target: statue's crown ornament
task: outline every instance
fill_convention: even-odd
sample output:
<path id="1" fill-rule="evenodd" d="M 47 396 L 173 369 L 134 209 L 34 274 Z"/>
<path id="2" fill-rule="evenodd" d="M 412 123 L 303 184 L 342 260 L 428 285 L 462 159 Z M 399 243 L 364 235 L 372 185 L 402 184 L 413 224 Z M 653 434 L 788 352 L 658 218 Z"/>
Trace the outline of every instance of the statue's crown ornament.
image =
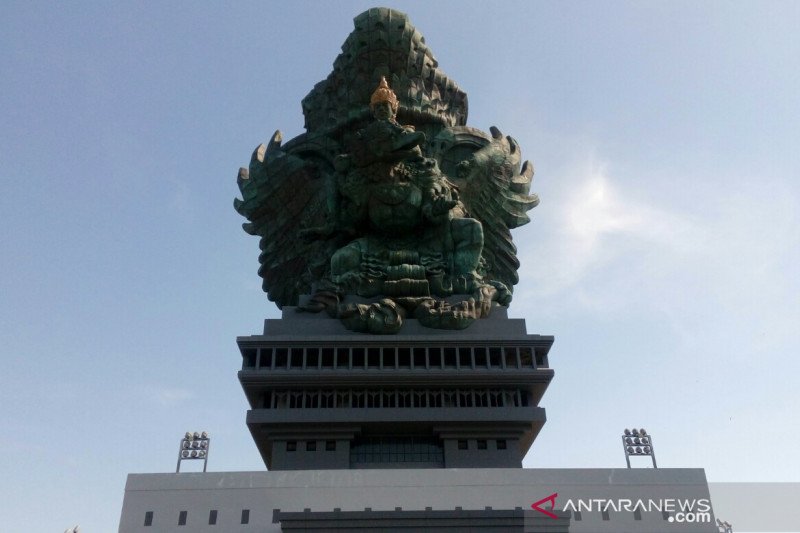
<path id="1" fill-rule="evenodd" d="M 382 76 L 378 86 L 371 96 L 370 101 L 370 108 L 373 108 L 376 104 L 387 102 L 391 105 L 393 112 L 397 112 L 399 104 L 399 101 L 396 94 L 389 86 L 385 76 Z"/>

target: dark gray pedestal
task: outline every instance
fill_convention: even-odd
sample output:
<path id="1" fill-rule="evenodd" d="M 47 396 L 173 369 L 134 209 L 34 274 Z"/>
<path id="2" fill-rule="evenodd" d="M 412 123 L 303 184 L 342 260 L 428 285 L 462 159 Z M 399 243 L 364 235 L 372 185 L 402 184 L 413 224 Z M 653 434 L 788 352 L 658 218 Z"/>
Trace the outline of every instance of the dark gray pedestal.
<path id="1" fill-rule="evenodd" d="M 348 332 L 338 321 L 321 314 L 297 313 L 294 308 L 285 308 L 281 319 L 265 321 L 264 334 L 237 339 L 244 362 L 239 377 L 251 407 L 246 421 L 269 470 L 387 468 L 518 467 L 544 423 L 545 413 L 539 402 L 554 374 L 547 361 L 553 336 L 527 335 L 524 320 L 507 318 L 505 307 L 496 307 L 489 318 L 477 321 L 463 332 L 423 329 L 415 320 L 408 320 L 398 335 L 371 335 Z"/>

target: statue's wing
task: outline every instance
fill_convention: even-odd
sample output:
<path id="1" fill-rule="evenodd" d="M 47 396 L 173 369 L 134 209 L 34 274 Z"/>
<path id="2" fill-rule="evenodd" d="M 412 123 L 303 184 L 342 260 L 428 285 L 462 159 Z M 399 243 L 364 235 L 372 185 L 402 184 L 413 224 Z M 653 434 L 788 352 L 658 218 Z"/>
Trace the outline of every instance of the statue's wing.
<path id="1" fill-rule="evenodd" d="M 248 169 L 240 169 L 237 182 L 243 198 L 234 200 L 234 208 L 249 221 L 242 226 L 248 234 L 260 236 L 259 274 L 263 279 L 263 289 L 278 306 L 297 305 L 299 294 L 309 294 L 312 289 L 311 284 L 325 275 L 329 265 L 331 243 L 321 239 L 304 239 L 300 233 L 303 228 L 324 225 L 327 211 L 325 182 L 333 174 L 332 153 L 336 152 L 328 139 L 309 141 L 304 134 L 281 147 L 281 135 L 278 130 L 266 146 L 262 144 L 254 152 Z"/>
<path id="2" fill-rule="evenodd" d="M 459 196 L 469 216 L 480 221 L 484 232 L 484 248 L 482 257 L 485 263 L 485 275 L 487 279 L 504 283 L 511 291 L 519 279 L 517 272 L 520 265 L 509 229 L 526 224 L 530 219 L 526 213 L 539 203 L 538 195 L 529 193 L 533 175 L 533 165 L 526 160 L 520 167 L 521 151 L 514 139 L 504 135 L 495 127 L 490 128 L 491 136 L 474 128 L 456 127 L 442 131 L 433 142 L 438 150 L 441 170 L 459 187 Z"/>

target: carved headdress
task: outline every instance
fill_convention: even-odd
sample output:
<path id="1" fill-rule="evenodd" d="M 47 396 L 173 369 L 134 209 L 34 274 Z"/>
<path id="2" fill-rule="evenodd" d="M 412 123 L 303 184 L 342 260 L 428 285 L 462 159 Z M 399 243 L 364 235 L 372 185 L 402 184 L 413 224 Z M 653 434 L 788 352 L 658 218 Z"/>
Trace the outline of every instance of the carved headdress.
<path id="1" fill-rule="evenodd" d="M 379 85 L 370 97 L 370 108 L 372 108 L 379 103 L 387 102 L 391 105 L 393 112 L 397 112 L 399 105 L 399 101 L 396 94 L 389 86 L 385 76 L 382 76 Z"/>

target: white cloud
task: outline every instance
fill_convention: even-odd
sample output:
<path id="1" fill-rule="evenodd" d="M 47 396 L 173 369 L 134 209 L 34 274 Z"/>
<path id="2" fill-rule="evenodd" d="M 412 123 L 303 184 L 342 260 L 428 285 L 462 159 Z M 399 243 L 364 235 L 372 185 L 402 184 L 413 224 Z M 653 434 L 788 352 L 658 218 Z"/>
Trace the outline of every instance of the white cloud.
<path id="1" fill-rule="evenodd" d="M 631 254 L 633 250 L 666 249 L 681 251 L 700 246 L 705 237 L 704 231 L 692 217 L 649 204 L 625 194 L 609 174 L 609 165 L 592 156 L 568 168 L 562 176 L 553 177 L 553 181 L 564 184 L 549 200 L 556 206 L 542 213 L 534 213 L 534 218 L 542 214 L 545 220 L 539 220 L 539 227 L 546 226 L 549 230 L 544 241 L 527 248 L 522 255 L 522 278 L 530 276 L 534 281 L 538 293 L 551 296 L 571 290 L 598 271 Z"/>
<path id="2" fill-rule="evenodd" d="M 741 327 L 763 328 L 771 337 L 786 339 L 792 322 L 800 320 L 800 286 L 795 279 L 800 257 L 797 213 L 798 201 L 793 185 L 784 180 L 765 177 L 736 178 L 720 185 L 727 173 L 695 179 L 696 187 L 676 184 L 674 194 L 664 199 L 655 196 L 655 184 L 664 182 L 657 170 L 647 174 L 637 174 L 629 168 L 615 176 L 614 166 L 593 155 L 588 155 L 547 180 L 554 184 L 542 204 L 532 214 L 536 222 L 536 236 L 529 239 L 531 246 L 522 246 L 520 278 L 523 282 L 515 300 L 515 312 L 525 312 L 526 305 L 587 310 L 598 313 L 624 309 L 663 313 L 672 323 L 675 333 L 689 328 L 688 339 L 704 321 L 709 329 L 716 327 L 720 338 Z"/>

